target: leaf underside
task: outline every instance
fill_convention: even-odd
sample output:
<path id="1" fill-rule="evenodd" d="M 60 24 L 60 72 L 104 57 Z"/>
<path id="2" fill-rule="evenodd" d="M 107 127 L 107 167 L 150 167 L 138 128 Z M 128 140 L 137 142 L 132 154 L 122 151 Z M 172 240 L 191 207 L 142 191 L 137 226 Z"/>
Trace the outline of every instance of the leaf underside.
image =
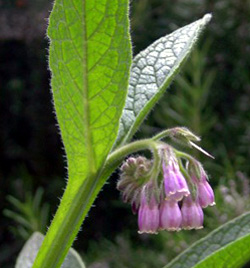
<path id="1" fill-rule="evenodd" d="M 227 260 L 229 255 L 232 254 L 242 254 L 244 262 L 248 259 L 250 259 L 250 242 L 249 238 L 250 230 L 250 213 L 247 213 L 225 224 L 211 233 L 194 244 L 173 260 L 167 265 L 163 268 L 187 268 L 196 267 L 195 265 L 200 268 L 203 267 L 221 267 L 234 268 L 239 266 L 233 266 L 234 258 L 231 259 L 232 266 Z M 206 265 L 205 258 L 209 258 L 208 263 L 213 263 L 216 259 L 221 266 L 212 266 Z M 243 250 L 242 253 L 240 250 L 247 241 L 248 245 L 248 249 Z M 197 265 L 199 262 L 201 266 Z M 234 243 L 235 240 L 237 240 L 235 244 Z M 237 248 L 239 245 L 239 251 Z"/>
<path id="2" fill-rule="evenodd" d="M 159 39 L 143 51 L 138 54 L 133 61 L 130 76 L 128 93 L 124 110 L 121 118 L 118 136 L 116 143 L 117 146 L 127 143 L 132 137 L 146 116 L 163 94 L 171 82 L 181 66 L 190 53 L 205 27 L 211 18 L 211 14 L 207 14 L 203 18 L 176 31 L 166 36 Z"/>
<path id="3" fill-rule="evenodd" d="M 22 250 L 19 255 L 16 263 L 15 268 L 31 268 L 34 262 L 36 256 L 44 238 L 44 237 L 41 233 L 37 232 L 35 232 L 29 239 L 25 244 Z M 68 253 L 61 267 L 62 268 L 85 268 L 85 266 L 81 259 L 81 258 L 75 250 L 71 248 Z"/>

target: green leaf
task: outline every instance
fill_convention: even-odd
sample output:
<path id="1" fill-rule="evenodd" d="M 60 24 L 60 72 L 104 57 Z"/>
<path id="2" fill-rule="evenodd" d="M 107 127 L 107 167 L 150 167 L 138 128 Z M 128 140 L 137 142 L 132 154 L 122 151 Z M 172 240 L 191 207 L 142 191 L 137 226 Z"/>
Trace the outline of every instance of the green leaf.
<path id="1" fill-rule="evenodd" d="M 52 74 L 52 89 L 58 123 L 65 148 L 68 166 L 68 184 L 56 214 L 37 256 L 34 267 L 56 268 L 60 266 L 69 248 L 72 244 L 87 213 L 104 182 L 98 180 L 100 174 L 107 156 L 110 151 L 117 136 L 120 118 L 125 102 L 127 90 L 129 71 L 131 63 L 131 46 L 129 32 L 128 9 L 128 0 L 56 0 L 49 22 L 48 35 L 50 39 L 50 46 L 49 61 Z"/>
<path id="2" fill-rule="evenodd" d="M 36 256 L 44 238 L 44 237 L 41 233 L 37 232 L 35 232 L 29 239 L 25 244 L 17 259 L 16 263 L 15 268 L 31 268 L 34 262 Z M 61 268 L 85 268 L 85 266 L 79 255 L 75 250 L 71 248 L 68 253 L 63 264 L 62 264 Z"/>
<path id="3" fill-rule="evenodd" d="M 250 260 L 250 248 L 248 245 L 248 249 L 243 250 L 243 247 L 244 243 L 250 243 L 249 237 L 250 233 L 250 212 L 249 212 L 225 224 L 212 232 L 207 236 L 203 238 L 194 244 L 173 260 L 167 265 L 163 268 L 189 268 L 194 267 L 199 263 L 203 265 L 203 261 L 205 263 L 206 257 L 210 264 L 216 259 L 223 266 L 214 266 L 206 265 L 204 266 L 196 266 L 200 268 L 203 267 L 224 267 L 233 268 L 239 266 L 231 266 L 227 264 L 228 254 L 231 254 L 238 260 L 235 255 L 242 254 L 242 261 Z M 237 246 L 242 250 L 238 251 Z M 232 264 L 234 259 L 232 258 Z"/>
<path id="4" fill-rule="evenodd" d="M 73 181 L 75 185 L 85 179 L 87 175 L 97 173 L 103 164 L 117 136 L 119 121 L 125 101 L 129 69 L 131 61 L 131 50 L 128 32 L 127 11 L 127 0 L 57 0 L 50 17 L 48 35 L 51 41 L 50 46 L 49 62 L 52 73 L 52 88 L 57 117 L 68 161 L 68 168 L 69 182 Z"/>
<path id="5" fill-rule="evenodd" d="M 124 144 L 128 142 L 144 120 L 146 116 L 156 103 L 162 96 L 169 85 L 190 53 L 205 27 L 211 18 L 211 14 L 207 14 L 203 18 L 176 31 L 164 37 L 160 38 L 134 58 L 131 70 L 129 84 L 129 88 L 125 106 L 120 123 L 118 138 L 117 137 L 116 146 Z"/>
<path id="6" fill-rule="evenodd" d="M 202 261 L 193 267 L 196 268 L 205 268 L 209 267 L 214 268 L 225 268 L 223 267 L 232 268 L 236 268 L 241 267 L 250 260 L 250 234 L 246 236 L 237 240 L 236 241 L 231 243 L 209 256 L 203 261 Z"/>

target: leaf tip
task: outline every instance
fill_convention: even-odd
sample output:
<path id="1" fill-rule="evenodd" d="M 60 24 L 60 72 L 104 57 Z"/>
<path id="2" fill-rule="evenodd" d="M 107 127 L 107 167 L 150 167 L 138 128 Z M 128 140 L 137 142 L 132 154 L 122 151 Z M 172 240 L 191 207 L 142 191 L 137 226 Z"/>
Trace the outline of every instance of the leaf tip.
<path id="1" fill-rule="evenodd" d="M 205 24 L 208 24 L 212 18 L 212 13 L 208 13 L 204 15 L 203 20 Z"/>

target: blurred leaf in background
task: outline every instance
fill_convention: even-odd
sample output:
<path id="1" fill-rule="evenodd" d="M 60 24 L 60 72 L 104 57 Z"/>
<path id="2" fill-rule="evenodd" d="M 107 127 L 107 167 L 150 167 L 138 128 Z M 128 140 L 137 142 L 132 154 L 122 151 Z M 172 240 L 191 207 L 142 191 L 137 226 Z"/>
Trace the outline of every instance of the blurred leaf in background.
<path id="1" fill-rule="evenodd" d="M 49 203 L 42 203 L 43 193 L 44 195 L 44 191 L 41 187 L 38 188 L 33 197 L 30 192 L 26 192 L 24 200 L 22 201 L 13 196 L 7 196 L 7 199 L 14 209 L 11 210 L 10 208 L 3 211 L 3 213 L 6 217 L 10 218 L 16 222 L 16 226 L 11 226 L 10 228 L 13 233 L 21 237 L 26 241 L 35 231 L 45 234 L 48 225 L 49 213 Z"/>

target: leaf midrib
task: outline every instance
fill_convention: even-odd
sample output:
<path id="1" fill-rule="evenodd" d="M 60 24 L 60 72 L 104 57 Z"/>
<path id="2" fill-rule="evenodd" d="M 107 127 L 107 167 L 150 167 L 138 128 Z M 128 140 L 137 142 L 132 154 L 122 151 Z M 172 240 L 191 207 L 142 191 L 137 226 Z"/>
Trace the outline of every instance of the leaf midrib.
<path id="1" fill-rule="evenodd" d="M 87 153 L 88 170 L 90 174 L 94 174 L 96 171 L 96 167 L 94 159 L 95 159 L 94 154 L 92 143 L 92 134 L 90 130 L 90 113 L 89 109 L 88 90 L 88 56 L 87 58 L 88 52 L 88 42 L 86 24 L 85 22 L 86 18 L 86 1 L 84 0 L 82 6 L 82 13 L 83 37 L 83 111 L 83 121 L 85 126 L 85 130 L 83 134 L 85 138 L 86 143 Z"/>

